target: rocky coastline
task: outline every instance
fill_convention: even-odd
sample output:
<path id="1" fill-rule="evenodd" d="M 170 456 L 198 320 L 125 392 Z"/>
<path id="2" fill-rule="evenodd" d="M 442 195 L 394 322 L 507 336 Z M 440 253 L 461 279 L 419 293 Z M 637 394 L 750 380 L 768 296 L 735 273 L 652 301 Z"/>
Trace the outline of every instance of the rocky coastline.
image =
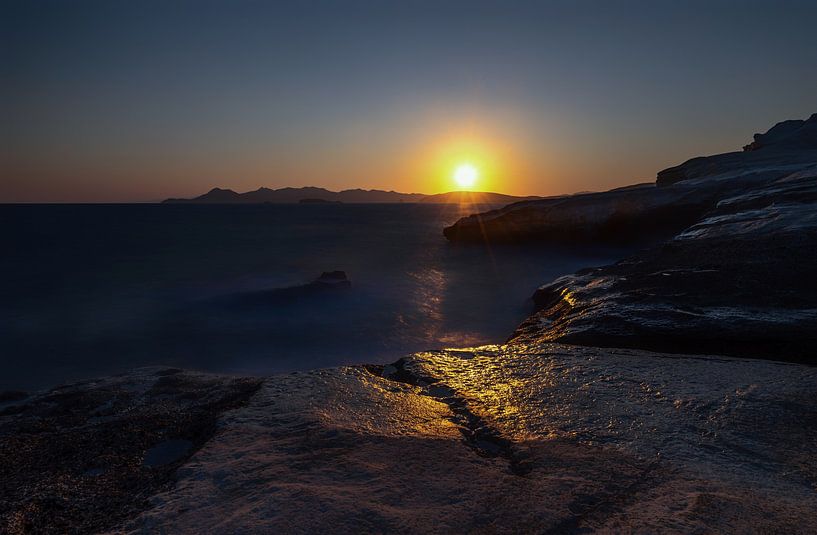
<path id="1" fill-rule="evenodd" d="M 627 347 L 678 353 L 705 353 L 757 357 L 817 364 L 817 279 L 817 163 L 817 113 L 807 120 L 781 122 L 739 152 L 694 159 L 658 173 L 656 184 L 595 194 L 573 196 L 558 201 L 523 203 L 464 218 L 444 231 L 451 241 L 539 240 L 558 241 L 563 233 L 576 239 L 574 228 L 581 228 L 585 238 L 630 240 L 663 237 L 658 243 L 616 264 L 569 274 L 539 288 L 533 295 L 535 311 L 512 335 L 510 342 L 553 341 L 603 347 Z"/>
<path id="2" fill-rule="evenodd" d="M 166 368 L 143 368 L 118 376 L 67 385 L 32 395 L 16 392 L 0 397 L 0 531 L 11 533 L 393 532 L 586 533 L 817 533 L 813 512 L 817 506 L 817 366 L 817 144 L 817 114 L 805 121 L 786 121 L 759 135 L 741 152 L 696 159 L 659 173 L 657 182 L 608 192 L 519 203 L 461 220 L 444 232 L 451 241 L 646 241 L 645 250 L 615 264 L 566 275 L 536 290 L 534 312 L 503 345 L 419 352 L 386 366 L 360 365 L 256 378 L 227 377 Z"/>

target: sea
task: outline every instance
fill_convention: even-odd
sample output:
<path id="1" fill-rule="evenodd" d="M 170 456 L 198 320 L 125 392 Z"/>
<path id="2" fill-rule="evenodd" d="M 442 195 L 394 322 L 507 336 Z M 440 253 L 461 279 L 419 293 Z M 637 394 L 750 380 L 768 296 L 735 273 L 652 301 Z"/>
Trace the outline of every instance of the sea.
<path id="1" fill-rule="evenodd" d="M 36 389 L 150 365 L 167 365 L 222 373 L 271 374 L 358 363 L 386 363 L 415 351 L 503 342 L 532 310 L 531 295 L 538 286 L 583 267 L 607 264 L 623 255 L 622 250 L 569 248 L 539 245 L 455 244 L 446 241 L 441 229 L 474 210 L 474 206 L 416 204 L 192 205 L 162 204 L 121 205 L 0 205 L 0 389 Z M 352 285 L 343 291 L 291 293 L 287 299 L 277 298 L 275 290 L 305 285 L 327 271 L 344 270 Z"/>

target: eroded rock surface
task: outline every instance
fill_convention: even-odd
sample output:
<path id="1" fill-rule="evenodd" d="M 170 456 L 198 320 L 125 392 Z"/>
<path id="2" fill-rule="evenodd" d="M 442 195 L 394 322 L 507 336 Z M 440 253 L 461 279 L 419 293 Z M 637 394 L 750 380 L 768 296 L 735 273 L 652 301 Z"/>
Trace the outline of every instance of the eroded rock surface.
<path id="1" fill-rule="evenodd" d="M 609 347 L 633 347 L 676 352 L 728 354 L 817 363 L 817 262 L 817 166 L 789 175 L 748 192 L 723 199 L 708 216 L 662 245 L 610 266 L 586 270 L 560 278 L 533 294 L 538 310 L 518 328 L 512 339 L 523 342 L 546 340 Z"/>
<path id="2" fill-rule="evenodd" d="M 270 377 L 246 407 L 223 415 L 218 434 L 179 469 L 175 486 L 150 498 L 152 507 L 125 524 L 122 531 L 135 533 L 264 532 L 417 532 L 576 533 L 590 530 L 613 533 L 768 532 L 811 533 L 815 528 L 812 512 L 817 504 L 817 458 L 813 455 L 817 426 L 813 397 L 817 387 L 817 369 L 791 364 L 717 357 L 676 356 L 631 350 L 608 350 L 553 344 L 502 346 L 420 353 L 387 367 L 350 367 Z"/>
<path id="3" fill-rule="evenodd" d="M 42 394 L 0 405 L 0 532 L 12 534 L 33 533 L 90 533 L 110 529 L 148 506 L 147 498 L 170 484 L 174 471 L 214 434 L 219 414 L 243 405 L 261 384 L 258 379 L 238 379 L 201 374 L 166 368 L 146 368 L 128 374 L 63 386 Z"/>

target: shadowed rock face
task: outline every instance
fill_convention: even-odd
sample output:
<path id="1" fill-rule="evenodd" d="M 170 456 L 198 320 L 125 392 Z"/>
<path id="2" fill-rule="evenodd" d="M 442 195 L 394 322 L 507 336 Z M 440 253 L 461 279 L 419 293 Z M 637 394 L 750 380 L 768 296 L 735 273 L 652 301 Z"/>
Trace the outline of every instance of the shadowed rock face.
<path id="1" fill-rule="evenodd" d="M 744 151 L 752 151 L 769 148 L 774 149 L 782 148 L 791 149 L 817 149 L 817 114 L 813 114 L 808 120 L 790 120 L 779 123 L 763 134 L 755 134 L 753 142 L 744 147 Z"/>
<path id="2" fill-rule="evenodd" d="M 547 340 L 610 347 L 634 347 L 682 353 L 709 353 L 764 357 L 817 364 L 817 253 L 817 167 L 784 177 L 743 194 L 723 199 L 708 216 L 663 245 L 610 266 L 587 270 L 561 278 L 537 290 L 533 297 L 538 311 L 517 328 L 513 341 Z"/>
<path id="3" fill-rule="evenodd" d="M 625 243 L 655 239 L 683 229 L 713 207 L 717 197 L 716 190 L 702 192 L 697 188 L 673 188 L 659 189 L 649 184 L 601 193 L 583 194 L 567 197 L 513 204 L 500 209 L 463 218 L 442 232 L 452 242 L 512 242 L 543 241 L 566 244 L 581 243 Z"/>

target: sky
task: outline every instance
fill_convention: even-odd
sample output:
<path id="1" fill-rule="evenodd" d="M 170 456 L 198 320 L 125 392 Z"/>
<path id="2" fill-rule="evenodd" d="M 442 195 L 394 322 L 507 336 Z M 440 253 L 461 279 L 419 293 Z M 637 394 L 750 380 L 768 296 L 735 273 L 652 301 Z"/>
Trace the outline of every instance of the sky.
<path id="1" fill-rule="evenodd" d="M 218 186 L 245 192 L 259 187 L 318 186 L 334 189 L 361 188 L 433 193 L 458 189 L 451 176 L 458 165 L 469 163 L 480 171 L 474 188 L 520 195 L 550 195 L 597 190 L 653 180 L 657 171 L 695 156 L 736 150 L 780 120 L 807 117 L 817 111 L 817 2 L 809 1 L 506 1 L 242 1 L 2 0 L 0 14 L 0 202 L 139 202 L 198 195 Z"/>

